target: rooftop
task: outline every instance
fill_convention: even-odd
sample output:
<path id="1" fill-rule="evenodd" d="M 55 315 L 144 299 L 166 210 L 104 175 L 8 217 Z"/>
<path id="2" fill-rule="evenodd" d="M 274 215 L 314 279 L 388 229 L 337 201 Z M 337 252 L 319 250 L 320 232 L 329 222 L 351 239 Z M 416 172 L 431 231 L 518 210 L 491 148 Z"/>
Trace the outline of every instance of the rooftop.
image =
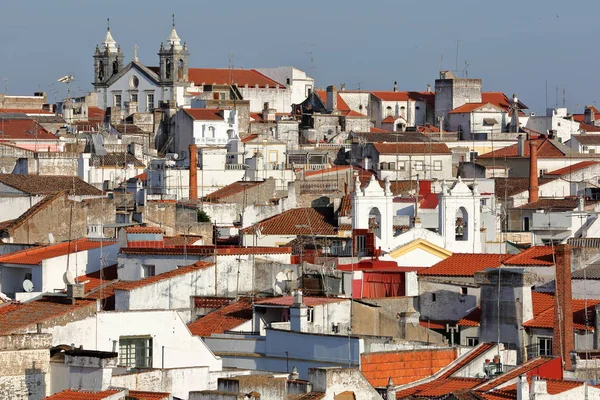
<path id="1" fill-rule="evenodd" d="M 228 85 L 235 84 L 240 88 L 244 86 L 266 88 L 264 87 L 274 88 L 278 86 L 283 89 L 285 86 L 269 78 L 256 70 L 252 69 L 248 70 L 244 69 L 221 69 L 199 68 L 189 68 L 188 73 L 189 81 L 193 81 L 198 86 L 202 84 L 208 85 L 217 84 L 224 84 Z"/>
<path id="2" fill-rule="evenodd" d="M 77 390 L 73 390 L 69 389 L 44 398 L 48 400 L 103 400 L 109 397 L 117 394 L 123 391 L 121 390 L 113 390 L 97 391 Z"/>
<path id="3" fill-rule="evenodd" d="M 240 230 L 240 234 L 251 234 L 255 232 L 260 232 L 260 235 L 287 235 L 291 236 L 302 235 L 326 235 L 330 236 L 337 235 L 337 231 L 336 224 L 334 220 L 333 211 L 330 207 L 318 208 L 304 207 L 289 210 L 275 216 L 266 219 L 252 226 Z"/>
<path id="4" fill-rule="evenodd" d="M 516 178 L 511 177 L 507 178 L 495 178 L 495 194 L 501 202 L 506 197 L 511 197 L 527 191 L 529 190 L 529 178 Z M 539 178 L 538 183 L 540 187 L 545 184 L 550 183 L 556 180 L 558 178 L 555 177 L 551 178 Z"/>
<path id="5" fill-rule="evenodd" d="M 230 197 L 243 192 L 249 189 L 262 185 L 266 181 L 238 181 L 230 184 L 219 189 L 204 197 L 204 201 L 217 202 L 225 202 Z M 248 199 L 250 203 L 254 199 Z"/>
<path id="6" fill-rule="evenodd" d="M 222 334 L 229 330 L 233 329 L 246 322 L 252 319 L 252 298 L 240 298 L 238 301 L 222 307 L 199 319 L 188 324 L 189 329 L 193 335 L 206 337 L 215 334 Z"/>
<path id="7" fill-rule="evenodd" d="M 471 277 L 477 272 L 490 268 L 497 268 L 510 256 L 505 254 L 481 254 L 459 253 L 454 254 L 428 268 L 423 269 L 418 272 L 418 276 L 450 276 Z"/>
<path id="8" fill-rule="evenodd" d="M 101 155 L 92 155 L 89 161 L 89 165 L 94 167 L 117 168 L 125 168 L 129 165 L 133 165 L 134 167 L 141 168 L 145 167 L 144 163 L 132 154 L 125 152 L 119 153 L 112 153 L 100 156 Z"/>
<path id="9" fill-rule="evenodd" d="M 563 175 L 578 171 L 587 168 L 600 164 L 600 162 L 596 161 L 581 161 L 583 162 L 576 163 L 569 166 L 552 171 L 544 174 L 545 175 Z M 597 135 L 599 139 L 600 139 L 600 135 Z"/>
<path id="10" fill-rule="evenodd" d="M 39 264 L 44 260 L 78 252 L 85 251 L 115 244 L 115 241 L 99 240 L 92 240 L 85 238 L 46 246 L 40 246 L 15 252 L 0 256 L 0 263 L 13 264 L 21 264 L 32 265 Z"/>
<path id="11" fill-rule="evenodd" d="M 28 140 L 33 141 L 42 140 L 50 140 L 57 141 L 58 137 L 48 131 L 33 119 L 3 119 L 0 113 L 0 140 Z"/>
<path id="12" fill-rule="evenodd" d="M 217 109 L 193 108 L 184 108 L 183 110 L 191 117 L 195 120 L 223 120 L 222 111 L 223 110 Z"/>
<path id="13" fill-rule="evenodd" d="M 372 144 L 380 154 L 453 154 L 445 143 L 434 142 L 422 143 L 412 143 L 378 142 Z"/>
<path id="14" fill-rule="evenodd" d="M 511 158 L 517 157 L 528 158 L 530 157 L 530 142 L 533 141 L 537 142 L 538 150 L 538 158 L 563 158 L 572 153 L 580 155 L 580 153 L 575 152 L 558 141 L 546 138 L 539 138 L 541 139 L 523 140 L 523 156 L 518 156 L 518 143 L 478 156 L 479 159 L 506 158 L 504 157 Z"/>
<path id="15" fill-rule="evenodd" d="M 213 263 L 203 262 L 200 261 L 193 264 L 175 269 L 164 273 L 134 281 L 122 281 L 116 284 L 114 288 L 116 290 L 131 291 L 140 288 L 178 276 L 183 275 L 215 265 Z"/>
<path id="16" fill-rule="evenodd" d="M 511 256 L 503 262 L 504 265 L 511 266 L 550 266 L 554 265 L 553 247 L 549 246 L 533 246 L 528 249 L 520 253 Z"/>
<path id="17" fill-rule="evenodd" d="M 38 195 L 45 195 L 54 194 L 60 191 L 65 191 L 68 195 L 83 196 L 102 196 L 102 191 L 87 183 L 75 176 L 49 175 L 31 175 L 9 174 L 0 174 L 0 184 L 4 184 L 27 194 Z"/>
<path id="18" fill-rule="evenodd" d="M 291 254 L 291 248 L 287 247 L 274 247 L 256 246 L 252 247 L 226 246 L 221 247 L 207 246 L 175 246 L 177 247 L 161 248 L 149 248 L 127 247 L 121 249 L 121 254 L 140 254 L 173 255 L 184 255 L 182 254 L 204 256 L 216 254 L 224 256 L 233 255 L 256 254 Z"/>

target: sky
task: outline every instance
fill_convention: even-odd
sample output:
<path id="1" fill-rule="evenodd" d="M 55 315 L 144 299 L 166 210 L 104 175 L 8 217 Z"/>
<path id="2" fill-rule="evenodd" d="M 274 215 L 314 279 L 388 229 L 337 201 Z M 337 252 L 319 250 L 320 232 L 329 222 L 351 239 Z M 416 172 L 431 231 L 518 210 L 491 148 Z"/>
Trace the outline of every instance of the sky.
<path id="1" fill-rule="evenodd" d="M 514 92 L 534 113 L 543 114 L 546 106 L 562 105 L 564 88 L 565 103 L 571 112 L 582 112 L 584 105 L 600 101 L 600 52 L 596 50 L 597 21 L 600 10 L 600 2 L 542 0 L 489 2 L 472 0 L 438 1 L 375 0 L 371 1 L 339 0 L 293 2 L 277 0 L 182 1 L 130 0 L 77 1 L 3 0 L 0 18 L 0 93 L 27 95 L 44 90 L 52 103 L 66 96 L 66 86 L 55 80 L 70 73 L 76 77 L 71 89 L 76 96 L 92 91 L 94 49 L 104 38 L 108 17 L 113 36 L 123 50 L 127 63 L 131 60 L 135 43 L 139 46 L 138 57 L 145 65 L 157 65 L 159 44 L 168 38 L 174 13 L 178 33 L 190 50 L 190 67 L 227 68 L 230 64 L 238 68 L 254 68 L 292 65 L 305 71 L 316 80 L 316 87 L 345 84 L 348 90 L 392 90 L 394 81 L 398 81 L 398 90 L 424 91 L 439 75 L 439 69 L 456 70 L 461 78 L 466 73 L 469 78 L 482 78 L 484 91 L 502 91 L 510 97 Z"/>

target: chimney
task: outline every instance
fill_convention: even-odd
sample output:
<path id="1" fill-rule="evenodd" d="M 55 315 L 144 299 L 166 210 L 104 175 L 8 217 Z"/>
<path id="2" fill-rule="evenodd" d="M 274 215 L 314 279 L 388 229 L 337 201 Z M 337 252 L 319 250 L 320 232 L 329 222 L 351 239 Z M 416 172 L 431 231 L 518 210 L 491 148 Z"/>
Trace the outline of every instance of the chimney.
<path id="1" fill-rule="evenodd" d="M 427 93 L 430 93 L 431 91 L 431 85 L 429 84 L 427 84 Z"/>
<path id="2" fill-rule="evenodd" d="M 591 125 L 594 125 L 595 118 L 595 114 L 591 105 L 590 107 L 589 105 L 585 107 L 584 116 L 584 123 Z"/>
<path id="3" fill-rule="evenodd" d="M 555 303 L 555 323 L 553 333 L 553 355 L 562 357 L 564 370 L 572 370 L 572 363 L 571 354 L 574 350 L 574 335 L 573 324 L 571 274 L 571 246 L 567 244 L 560 244 L 555 247 L 555 296 L 557 297 Z"/>
<path id="4" fill-rule="evenodd" d="M 533 376 L 532 379 L 530 391 L 529 396 L 524 399 L 538 399 L 547 398 L 548 394 L 547 387 L 547 382 L 541 379 L 537 376 Z"/>
<path id="5" fill-rule="evenodd" d="M 517 378 L 517 399 L 520 400 L 525 400 L 529 399 L 529 392 L 530 392 L 528 380 L 527 381 L 527 377 L 528 376 L 522 375 Z"/>
<path id="6" fill-rule="evenodd" d="M 326 107 L 327 111 L 332 112 L 338 111 L 337 110 L 337 89 L 335 86 L 331 85 L 326 88 Z"/>
<path id="7" fill-rule="evenodd" d="M 529 197 L 528 202 L 530 203 L 537 202 L 539 198 L 538 173 L 537 161 L 538 153 L 537 144 L 534 140 L 530 140 L 529 143 L 530 147 L 529 184 Z"/>
<path id="8" fill-rule="evenodd" d="M 397 85 L 397 81 L 394 81 L 393 91 L 396 92 L 398 91 Z"/>
<path id="9" fill-rule="evenodd" d="M 290 308 L 290 331 L 301 332 L 306 332 L 308 327 L 308 310 L 307 306 L 303 302 L 303 295 L 301 290 L 296 290 L 293 295 L 294 299 L 293 304 Z"/>
<path id="10" fill-rule="evenodd" d="M 197 145 L 191 144 L 189 147 L 190 162 L 189 160 L 190 167 L 189 172 L 189 198 L 194 200 L 198 199 L 197 175 L 198 155 Z"/>
<path id="11" fill-rule="evenodd" d="M 517 137 L 517 145 L 518 155 L 519 157 L 523 157 L 524 155 L 524 140 L 523 135 L 519 134 Z"/>

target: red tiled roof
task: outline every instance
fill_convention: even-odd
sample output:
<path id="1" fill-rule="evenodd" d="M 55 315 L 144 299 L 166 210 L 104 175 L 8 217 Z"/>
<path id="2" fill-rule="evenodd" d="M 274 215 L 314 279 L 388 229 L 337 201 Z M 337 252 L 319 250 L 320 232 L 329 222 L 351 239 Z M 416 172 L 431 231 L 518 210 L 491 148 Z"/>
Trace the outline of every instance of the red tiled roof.
<path id="1" fill-rule="evenodd" d="M 499 108 L 499 107 L 495 105 L 488 102 L 479 102 L 475 103 L 467 103 L 454 109 L 449 112 L 453 114 L 460 113 L 468 113 L 476 110 L 482 107 L 487 106 L 491 106 L 495 108 Z M 506 110 L 499 109 L 498 112 L 506 112 Z"/>
<path id="2" fill-rule="evenodd" d="M 451 363 L 456 359 L 456 349 L 452 348 L 439 348 L 436 349 L 402 350 L 389 352 L 383 352 L 365 353 L 361 355 L 361 371 L 370 384 L 375 387 L 385 387 L 390 376 L 396 386 L 409 383 L 431 376 Z"/>
<path id="3" fill-rule="evenodd" d="M 71 390 L 69 389 L 44 398 L 50 400 L 103 400 L 108 397 L 115 395 L 123 391 L 119 390 L 92 391 L 82 390 Z"/>
<path id="4" fill-rule="evenodd" d="M 76 278 L 75 282 L 86 282 L 84 285 L 84 289 L 86 293 L 91 291 L 111 281 L 118 279 L 117 264 L 106 267 L 98 271 L 83 275 Z"/>
<path id="5" fill-rule="evenodd" d="M 534 317 L 554 306 L 554 297 L 553 293 L 546 293 L 542 292 L 532 291 L 532 299 L 533 313 Z"/>
<path id="6" fill-rule="evenodd" d="M 460 253 L 454 253 L 449 257 L 428 268 L 425 268 L 417 273 L 421 276 L 456 276 L 471 277 L 477 272 L 482 271 L 487 268 L 497 268 L 510 256 L 503 254 L 482 254 Z"/>
<path id="7" fill-rule="evenodd" d="M 144 254 L 167 255 L 185 254 L 192 255 L 211 255 L 215 254 L 224 256 L 231 255 L 258 254 L 283 254 L 290 253 L 291 255 L 292 249 L 289 247 L 265 247 L 261 246 L 255 247 L 241 247 L 237 246 L 229 247 L 223 247 L 205 246 L 177 246 L 176 247 L 162 248 L 125 247 L 121 249 L 121 254 Z"/>
<path id="8" fill-rule="evenodd" d="M 188 73 L 188 77 L 189 81 L 193 81 L 197 86 L 203 83 L 207 85 L 218 84 L 224 84 L 228 85 L 235 84 L 239 87 L 243 87 L 247 84 L 249 88 L 257 85 L 262 88 L 268 85 L 271 89 L 276 87 L 285 88 L 285 86 L 273 80 L 253 69 L 248 70 L 242 69 L 220 69 L 198 68 L 189 68 Z"/>
<path id="9" fill-rule="evenodd" d="M 199 270 L 204 269 L 215 264 L 211 263 L 198 261 L 196 263 L 163 273 L 135 281 L 121 281 L 115 286 L 115 290 L 131 291 L 143 287 L 165 280 Z"/>
<path id="10" fill-rule="evenodd" d="M 599 164 L 600 162 L 596 161 L 584 161 L 559 169 L 543 174 L 546 175 L 562 175 L 581 170 L 582 169 Z"/>
<path id="11" fill-rule="evenodd" d="M 103 121 L 105 115 L 105 111 L 97 107 L 88 107 L 88 120 L 91 121 L 96 121 L 100 122 Z"/>
<path id="12" fill-rule="evenodd" d="M 204 197 L 204 201 L 214 202 L 218 202 L 225 201 L 230 197 L 237 194 L 249 189 L 263 184 L 265 181 L 238 181 L 230 184 L 219 189 Z"/>
<path id="13" fill-rule="evenodd" d="M 241 139 L 242 142 L 245 143 L 249 142 L 259 137 L 259 135 L 257 134 L 252 134 L 245 136 L 242 138 Z"/>
<path id="14" fill-rule="evenodd" d="M 380 100 L 385 101 L 390 101 L 397 102 L 402 101 L 404 102 L 409 100 L 414 101 L 426 101 L 423 98 L 423 94 L 418 92 L 402 91 L 372 91 L 371 94 Z"/>
<path id="15" fill-rule="evenodd" d="M 474 327 L 480 326 L 481 314 L 481 309 L 480 307 L 476 307 L 475 309 L 465 316 L 460 320 L 457 322 L 457 326 Z"/>
<path id="16" fill-rule="evenodd" d="M 583 122 L 580 122 L 579 129 L 586 132 L 600 132 L 600 127 L 593 125 L 587 124 Z"/>
<path id="17" fill-rule="evenodd" d="M 309 307 L 326 304 L 342 302 L 350 299 L 347 298 L 323 297 L 315 297 L 303 296 L 303 304 Z M 288 307 L 293 305 L 294 301 L 294 296 L 284 296 L 282 297 L 276 297 L 255 301 L 255 305 L 266 305 L 281 306 Z"/>
<path id="18" fill-rule="evenodd" d="M 318 209 L 307 207 L 305 208 L 298 208 L 289 210 L 275 216 L 266 219 L 252 226 L 240 230 L 240 234 L 250 234 L 259 230 L 261 235 L 327 235 L 332 236 L 338 234 L 333 219 L 333 213 L 331 208 L 322 208 Z"/>
<path id="19" fill-rule="evenodd" d="M 562 373 L 560 366 L 560 358 L 542 357 L 538 357 L 527 361 L 513 369 L 495 378 L 476 388 L 476 390 L 483 391 L 488 391 L 512 380 L 523 374 L 529 375 L 538 373 L 540 367 L 557 359 L 559 365 L 558 370 Z"/>
<path id="20" fill-rule="evenodd" d="M 167 392 L 158 392 L 138 391 L 130 390 L 127 399 L 130 400 L 168 400 L 171 394 Z"/>
<path id="21" fill-rule="evenodd" d="M 0 140 L 6 139 L 9 140 L 28 140 L 32 141 L 37 140 L 51 140 L 56 141 L 59 139 L 40 125 L 33 119 L 2 119 L 1 119 L 0 128 Z"/>
<path id="22" fill-rule="evenodd" d="M 40 246 L 15 252 L 0 256 L 0 263 L 15 264 L 26 264 L 30 265 L 39 264 L 44 260 L 69 254 L 98 248 L 102 246 L 107 246 L 117 243 L 114 241 L 109 241 L 103 240 L 93 241 L 86 238 L 76 240 L 47 246 Z"/>
<path id="23" fill-rule="evenodd" d="M 550 266 L 554 265 L 553 250 L 552 246 L 533 246 L 528 249 L 520 253 L 511 256 L 503 262 L 503 264 L 513 266 L 513 265 L 534 266 Z"/>
<path id="24" fill-rule="evenodd" d="M 434 142 L 422 143 L 399 143 L 377 142 L 372 144 L 380 154 L 453 154 L 445 143 Z"/>
<path id="25" fill-rule="evenodd" d="M 191 108 L 184 108 L 184 111 L 191 117 L 195 120 L 203 120 L 201 121 L 210 120 L 223 120 L 223 116 L 221 114 L 222 110 L 218 109 Z"/>
<path id="26" fill-rule="evenodd" d="M 442 396 L 451 394 L 455 392 L 473 388 L 483 382 L 483 379 L 473 378 L 452 378 L 448 379 L 439 379 L 403 390 L 396 392 L 396 399 L 402 399 L 411 396 L 415 398 L 439 398 Z"/>
<path id="27" fill-rule="evenodd" d="M 565 157 L 565 153 L 558 148 L 551 140 L 545 138 L 543 139 L 535 139 L 538 145 L 538 158 L 560 158 Z M 518 157 L 518 143 L 513 145 L 480 155 L 478 158 L 495 158 L 514 157 Z M 530 147 L 529 142 L 532 140 L 524 140 L 523 157 L 528 159 L 530 155 Z"/>
<path id="28" fill-rule="evenodd" d="M 594 327 L 594 322 L 595 305 L 600 304 L 600 300 L 596 299 L 582 300 L 584 299 L 572 299 L 573 325 L 574 329 L 591 331 Z M 553 303 L 550 307 L 543 311 L 536 314 L 533 319 L 527 321 L 522 325 L 531 328 L 538 328 L 553 329 L 556 323 L 554 310 L 555 308 Z"/>
<path id="29" fill-rule="evenodd" d="M 222 307 L 207 315 L 199 319 L 188 324 L 189 329 L 193 335 L 205 337 L 215 334 L 221 334 L 238 326 L 252 319 L 252 298 L 240 298 L 238 301 Z"/>
<path id="30" fill-rule="evenodd" d="M 96 310 L 96 300 L 78 299 L 75 304 L 67 304 L 64 297 L 56 297 L 48 296 L 37 300 L 22 304 L 10 304 L 6 306 L 0 306 L 0 335 L 10 334 L 20 330 L 65 314 L 72 313 L 82 308 L 89 307 L 93 308 L 92 312 Z"/>
<path id="31" fill-rule="evenodd" d="M 339 216 L 351 216 L 352 208 L 352 194 L 347 194 L 342 197 L 339 208 L 338 213 Z"/>
<path id="32" fill-rule="evenodd" d="M 389 130 L 381 129 L 382 128 L 371 127 L 369 131 L 371 133 L 392 133 Z"/>
<path id="33" fill-rule="evenodd" d="M 428 124 L 424 124 L 426 125 L 418 125 L 417 127 L 417 131 L 421 133 L 436 133 L 440 132 L 439 128 L 434 126 L 435 125 Z"/>
<path id="34" fill-rule="evenodd" d="M 343 115 L 346 117 L 353 117 L 368 118 L 368 116 L 366 115 L 353 110 L 344 110 L 346 111 L 342 111 L 342 115 Z"/>
<path id="35" fill-rule="evenodd" d="M 436 209 L 439 203 L 439 198 L 437 193 L 426 193 L 422 198 L 419 205 L 419 208 L 424 209 Z"/>
<path id="36" fill-rule="evenodd" d="M 161 228 L 153 226 L 132 226 L 126 228 L 126 233 L 141 233 L 139 234 L 148 233 L 155 233 L 162 234 L 163 230 Z"/>
<path id="37" fill-rule="evenodd" d="M 147 174 L 147 172 L 144 172 L 138 175 L 134 176 L 134 178 L 144 181 L 146 181 L 148 177 Z"/>
<path id="38" fill-rule="evenodd" d="M 337 110 L 342 111 L 351 111 L 351 110 L 338 91 L 337 96 Z M 323 90 L 315 90 L 315 92 L 319 97 L 324 105 L 326 106 L 327 102 L 327 92 Z M 359 115 L 363 116 L 362 114 Z"/>
<path id="39" fill-rule="evenodd" d="M 382 123 L 393 123 L 397 120 L 395 119 L 405 119 L 400 116 L 398 117 L 388 116 L 382 120 Z"/>

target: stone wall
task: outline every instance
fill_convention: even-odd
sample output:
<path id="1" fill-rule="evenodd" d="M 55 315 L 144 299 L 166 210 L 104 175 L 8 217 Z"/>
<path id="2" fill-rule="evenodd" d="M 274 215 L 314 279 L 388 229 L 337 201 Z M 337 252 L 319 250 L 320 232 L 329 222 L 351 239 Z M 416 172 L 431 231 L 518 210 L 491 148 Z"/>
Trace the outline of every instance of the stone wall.
<path id="1" fill-rule="evenodd" d="M 0 399 L 42 399 L 48 394 L 49 380 L 51 335 L 47 334 L 27 334 L 21 335 L 0 336 Z"/>

